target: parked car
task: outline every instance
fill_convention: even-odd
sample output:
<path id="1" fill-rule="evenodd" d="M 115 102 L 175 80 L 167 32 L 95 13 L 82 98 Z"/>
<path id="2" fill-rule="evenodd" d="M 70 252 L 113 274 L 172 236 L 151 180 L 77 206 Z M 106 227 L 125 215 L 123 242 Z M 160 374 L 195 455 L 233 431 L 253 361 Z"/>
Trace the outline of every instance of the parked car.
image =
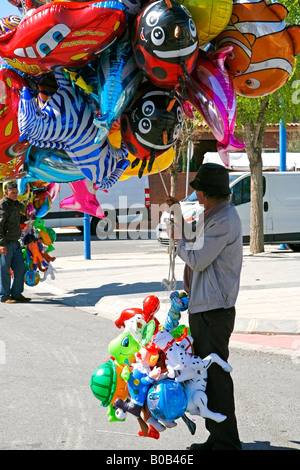
<path id="1" fill-rule="evenodd" d="M 295 251 L 300 251 L 300 172 L 263 172 L 263 200 L 264 222 L 264 242 L 270 244 L 285 244 L 291 249 Z M 243 238 L 243 244 L 249 244 L 250 238 L 250 172 L 237 173 L 230 173 L 231 200 L 238 212 L 242 222 Z M 189 197 L 180 201 L 183 216 L 186 221 L 198 220 L 201 208 L 194 191 Z M 166 231 L 166 221 L 169 216 L 168 213 L 163 213 L 160 222 L 156 229 L 157 238 L 159 242 L 165 244 L 169 243 L 169 239 Z"/>
<path id="2" fill-rule="evenodd" d="M 184 199 L 180 201 L 181 210 L 184 220 L 191 223 L 195 220 L 197 221 L 199 219 L 199 215 L 204 211 L 203 207 L 199 204 L 195 190 L 191 195 Z M 167 233 L 166 227 L 170 217 L 169 212 L 163 212 L 159 223 L 156 228 L 156 236 L 158 240 L 161 244 L 169 244 L 169 237 Z"/>
<path id="3" fill-rule="evenodd" d="M 97 234 L 101 236 L 107 236 L 112 233 L 118 224 L 127 224 L 134 221 L 138 221 L 148 219 L 149 193 L 149 184 L 148 175 L 141 178 L 130 178 L 119 181 L 111 188 L 106 192 L 99 190 L 97 192 L 97 198 L 106 216 L 103 220 L 96 217 L 90 217 L 91 231 L 92 234 Z M 61 188 L 57 196 L 53 201 L 51 209 L 44 218 L 47 227 L 56 228 L 74 226 L 83 231 L 84 221 L 83 217 L 85 215 L 81 212 L 65 209 L 60 207 L 61 202 L 72 194 L 71 190 L 68 183 L 62 183 Z"/>

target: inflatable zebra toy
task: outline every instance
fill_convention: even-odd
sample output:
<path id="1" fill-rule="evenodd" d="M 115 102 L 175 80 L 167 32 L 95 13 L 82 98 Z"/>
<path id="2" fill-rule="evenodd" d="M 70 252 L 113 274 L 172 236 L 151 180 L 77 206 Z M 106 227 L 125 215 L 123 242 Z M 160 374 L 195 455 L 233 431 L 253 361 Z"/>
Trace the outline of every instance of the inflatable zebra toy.
<path id="1" fill-rule="evenodd" d="M 64 150 L 84 176 L 91 180 L 96 189 L 107 189 L 116 183 L 130 163 L 126 147 L 122 144 L 120 149 L 112 146 L 107 138 L 96 144 L 95 139 L 97 135 L 98 129 L 93 122 L 95 116 L 93 108 L 73 86 L 60 69 L 56 69 L 54 73 L 57 83 L 58 89 L 42 109 L 38 106 L 32 91 L 25 86 L 21 92 L 18 117 L 18 122 L 20 133 L 20 141 L 27 140 L 36 147 Z"/>

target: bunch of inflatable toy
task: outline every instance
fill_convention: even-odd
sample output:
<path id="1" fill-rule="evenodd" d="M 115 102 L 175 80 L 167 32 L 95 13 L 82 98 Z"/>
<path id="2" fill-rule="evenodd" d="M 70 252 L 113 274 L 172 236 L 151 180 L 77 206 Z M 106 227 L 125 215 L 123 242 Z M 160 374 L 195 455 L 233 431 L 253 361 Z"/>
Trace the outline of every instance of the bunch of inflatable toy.
<path id="1" fill-rule="evenodd" d="M 39 211 L 36 210 L 32 202 L 27 202 L 25 211 L 27 219 L 21 224 L 22 232 L 20 241 L 22 248 L 23 256 L 26 269 L 24 280 L 27 285 L 32 287 L 36 285 L 41 281 L 45 281 L 49 274 L 53 281 L 55 278 L 55 270 L 51 263 L 57 259 L 49 254 L 54 250 L 53 244 L 56 238 L 56 232 L 51 228 L 46 227 L 44 220 L 38 216 Z M 41 273 L 43 273 L 43 278 L 41 278 Z"/>
<path id="2" fill-rule="evenodd" d="M 75 208 L 99 217 L 105 217 L 96 196 L 97 188 L 106 191 L 120 179 L 158 171 L 153 163 L 156 158 L 161 170 L 167 168 L 174 159 L 174 146 L 181 133 L 184 111 L 192 119 L 191 106 L 201 114 L 217 141 L 219 154 L 225 165 L 229 165 L 229 152 L 240 151 L 245 146 L 235 139 L 236 93 L 246 96 L 255 97 L 271 93 L 279 88 L 287 81 L 293 70 L 295 57 L 300 51 L 299 26 L 287 26 L 284 20 L 288 12 L 282 4 L 270 4 L 264 0 L 145 0 L 72 1 L 32 0 L 7 0 L 15 6 L 17 14 L 0 20 L 0 180 L 24 179 L 23 188 L 35 181 L 47 183 L 68 182 L 72 187 L 73 196 L 64 204 L 66 208 Z"/>
<path id="3" fill-rule="evenodd" d="M 207 397 L 205 393 L 208 368 L 214 361 L 227 372 L 231 372 L 231 366 L 214 353 L 203 359 L 193 354 L 193 341 L 186 326 L 180 324 L 181 313 L 188 308 L 188 298 L 185 292 L 173 291 L 170 296 L 170 307 L 164 323 L 160 324 L 155 315 L 161 306 L 157 296 L 151 295 L 144 299 L 143 308 L 133 308 L 125 309 L 115 323 L 117 327 L 124 330 L 107 345 L 110 357 L 93 372 L 90 383 L 92 392 L 104 407 L 108 407 L 107 413 L 109 421 L 125 421 L 128 413 L 138 419 L 139 426 L 138 435 L 159 439 L 161 432 L 177 425 L 177 419 L 182 418 L 193 435 L 196 424 L 187 414 L 200 416 L 220 422 L 225 420 L 227 416 L 210 411 L 207 407 Z"/>

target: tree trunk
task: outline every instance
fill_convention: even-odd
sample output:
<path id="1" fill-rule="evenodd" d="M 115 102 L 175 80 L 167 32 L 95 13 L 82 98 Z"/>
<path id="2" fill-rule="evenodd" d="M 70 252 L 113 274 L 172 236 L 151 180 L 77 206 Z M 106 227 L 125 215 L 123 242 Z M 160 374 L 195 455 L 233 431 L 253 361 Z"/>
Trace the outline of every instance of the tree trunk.
<path id="1" fill-rule="evenodd" d="M 176 186 L 178 169 L 178 165 L 176 161 L 173 161 L 170 167 L 170 196 L 172 197 L 176 197 Z"/>
<path id="2" fill-rule="evenodd" d="M 263 184 L 262 171 L 263 167 L 262 160 L 262 151 L 263 139 L 266 125 L 265 120 L 265 115 L 269 100 L 268 96 L 262 99 L 260 112 L 256 123 L 248 122 L 243 125 L 243 135 L 250 166 L 251 176 L 251 203 L 250 226 L 250 250 L 252 254 L 264 252 L 264 236 L 263 213 Z"/>
<path id="3" fill-rule="evenodd" d="M 251 180 L 251 184 L 250 188 L 251 194 L 251 201 L 250 224 L 250 250 L 253 254 L 257 253 L 264 252 L 264 235 L 263 212 L 263 189 L 262 166 L 262 161 L 261 154 L 256 156 L 253 158 L 249 158 L 250 162 Z"/>

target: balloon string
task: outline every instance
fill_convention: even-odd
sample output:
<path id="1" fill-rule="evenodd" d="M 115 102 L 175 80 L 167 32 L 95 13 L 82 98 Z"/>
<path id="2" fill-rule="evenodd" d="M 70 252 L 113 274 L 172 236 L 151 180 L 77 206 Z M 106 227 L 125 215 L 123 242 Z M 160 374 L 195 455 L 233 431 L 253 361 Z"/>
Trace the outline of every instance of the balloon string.
<path id="1" fill-rule="evenodd" d="M 169 196 L 169 193 L 167 189 L 166 185 L 164 181 L 159 167 L 157 161 L 157 159 L 155 159 L 155 161 L 160 177 L 165 190 L 167 196 Z"/>
<path id="2" fill-rule="evenodd" d="M 168 279 L 163 279 L 162 283 L 168 288 L 169 292 L 176 289 L 175 265 L 175 259 L 176 253 L 175 244 L 175 240 L 173 239 L 174 221 L 171 217 L 170 219 L 170 224 L 169 247 L 169 274 Z M 156 159 L 155 160 L 155 161 L 159 174 L 167 196 L 169 196 L 169 194 L 161 173 L 161 172 Z"/>

